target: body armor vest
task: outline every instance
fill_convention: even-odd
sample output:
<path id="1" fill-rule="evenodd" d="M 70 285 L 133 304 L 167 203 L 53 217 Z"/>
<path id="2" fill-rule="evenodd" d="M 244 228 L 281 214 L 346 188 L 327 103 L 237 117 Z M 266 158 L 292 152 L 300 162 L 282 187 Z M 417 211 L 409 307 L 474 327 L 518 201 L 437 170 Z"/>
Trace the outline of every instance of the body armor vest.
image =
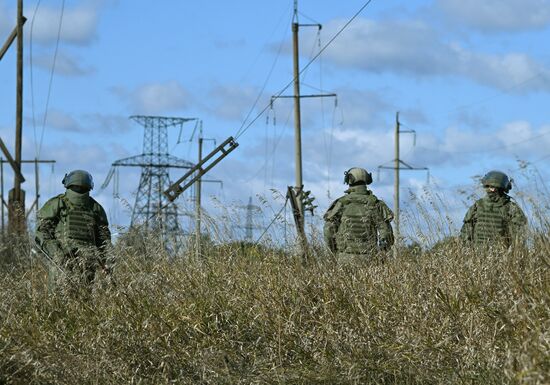
<path id="1" fill-rule="evenodd" d="M 366 192 L 364 193 L 351 193 L 343 197 L 339 201 L 343 207 L 340 225 L 336 234 L 336 242 L 338 251 L 343 253 L 356 254 L 368 254 L 374 252 L 377 248 L 376 206 L 377 198 Z"/>
<path id="2" fill-rule="evenodd" d="M 499 239 L 509 239 L 508 228 L 508 200 L 502 199 L 495 201 L 488 199 L 483 199 L 479 201 L 476 213 L 476 219 L 474 227 L 473 238 L 474 242 L 479 244 Z"/>
<path id="3" fill-rule="evenodd" d="M 98 239 L 98 219 L 91 200 L 88 204 L 82 204 L 76 205 L 72 203 L 65 197 L 61 197 L 62 204 L 61 205 L 60 219 L 56 228 L 56 238 L 60 240 L 63 245 L 70 248 L 77 248 L 83 246 L 97 246 L 99 242 Z"/>

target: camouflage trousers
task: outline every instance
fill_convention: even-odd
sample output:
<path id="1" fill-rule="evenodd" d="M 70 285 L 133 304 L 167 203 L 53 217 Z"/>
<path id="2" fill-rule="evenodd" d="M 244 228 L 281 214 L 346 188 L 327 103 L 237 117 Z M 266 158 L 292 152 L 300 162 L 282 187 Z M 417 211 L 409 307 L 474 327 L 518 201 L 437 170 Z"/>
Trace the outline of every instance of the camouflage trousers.
<path id="1" fill-rule="evenodd" d="M 93 251 L 89 250 L 84 251 L 75 249 L 62 254 L 58 253 L 51 258 L 53 259 L 47 262 L 48 278 L 48 292 L 69 291 L 90 290 L 98 269 L 101 267 L 100 261 Z"/>
<path id="2" fill-rule="evenodd" d="M 372 263 L 381 262 L 385 260 L 385 254 L 380 252 L 376 252 L 368 254 L 355 254 L 338 252 L 336 255 L 337 261 L 338 264 L 344 266 L 350 266 L 355 265 Z"/>

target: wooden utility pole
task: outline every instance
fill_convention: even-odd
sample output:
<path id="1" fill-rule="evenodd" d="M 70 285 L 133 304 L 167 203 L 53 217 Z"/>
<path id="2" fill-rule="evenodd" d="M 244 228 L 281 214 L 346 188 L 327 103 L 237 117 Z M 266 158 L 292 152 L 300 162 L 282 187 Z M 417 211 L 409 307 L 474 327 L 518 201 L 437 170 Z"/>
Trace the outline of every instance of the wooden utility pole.
<path id="1" fill-rule="evenodd" d="M 395 157 L 393 161 L 394 165 L 392 166 L 378 166 L 378 169 L 387 169 L 394 170 L 394 221 L 395 225 L 394 230 L 395 243 L 393 249 L 394 257 L 398 257 L 401 239 L 400 224 L 400 170 L 424 170 L 429 172 L 428 167 L 414 167 L 400 159 L 400 134 L 409 133 L 416 135 L 415 130 L 401 130 L 401 124 L 399 118 L 399 112 L 396 112 L 394 145 Z"/>
<path id="2" fill-rule="evenodd" d="M 195 196 L 196 200 L 195 204 L 196 214 L 196 257 L 198 261 L 201 256 L 201 201 L 202 175 L 199 176 L 195 183 Z M 198 140 L 198 163 L 196 164 L 201 164 L 202 160 L 202 149 L 203 143 L 202 132 L 201 128 Z M 200 173 L 201 169 L 198 169 L 199 173 Z"/>
<path id="3" fill-rule="evenodd" d="M 15 157 L 14 188 L 9 192 L 8 219 L 8 232 L 11 234 L 22 234 L 26 231 L 25 210 L 25 193 L 20 186 L 23 181 L 21 177 L 22 139 L 22 124 L 23 102 L 23 26 L 24 22 L 23 13 L 23 0 L 18 0 L 17 5 L 17 35 L 16 92 L 16 121 L 15 144 Z"/>
<path id="4" fill-rule="evenodd" d="M 32 160 L 21 160 L 21 164 L 30 163 L 34 163 L 35 181 L 35 199 L 31 206 L 27 212 L 24 216 L 25 220 L 29 216 L 33 209 L 33 207 L 37 213 L 40 206 L 39 205 L 40 192 L 39 173 L 39 164 L 53 164 L 57 161 L 53 160 L 40 160 L 36 158 Z M 5 202 L 4 185 L 4 163 L 10 164 L 10 161 L 0 158 L 0 191 L 1 217 L 1 230 L 3 235 L 5 229 L 4 212 L 4 208 L 7 207 L 9 208 L 9 204 Z"/>

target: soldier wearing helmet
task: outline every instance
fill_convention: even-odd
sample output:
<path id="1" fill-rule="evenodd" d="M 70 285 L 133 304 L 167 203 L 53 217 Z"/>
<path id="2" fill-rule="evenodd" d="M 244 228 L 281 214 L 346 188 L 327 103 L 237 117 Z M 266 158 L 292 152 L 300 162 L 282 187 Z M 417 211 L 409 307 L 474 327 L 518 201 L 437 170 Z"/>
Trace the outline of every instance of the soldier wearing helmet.
<path id="1" fill-rule="evenodd" d="M 75 170 L 65 175 L 62 182 L 67 191 L 47 201 L 39 211 L 38 216 L 38 224 L 36 232 L 36 242 L 46 255 L 48 264 L 48 279 L 50 288 L 56 285 L 60 279 L 70 277 L 73 281 L 89 284 L 93 281 L 98 267 L 107 273 L 106 260 L 107 249 L 111 243 L 111 237 L 106 213 L 100 204 L 90 196 L 90 192 L 93 188 L 93 177 L 85 170 Z"/>
<path id="2" fill-rule="evenodd" d="M 486 196 L 475 202 L 466 213 L 460 236 L 464 241 L 478 245 L 500 242 L 507 246 L 509 246 L 517 242 L 522 242 L 524 238 L 527 222 L 526 216 L 521 209 L 511 198 L 507 193 L 512 189 L 512 180 L 505 173 L 498 171 L 490 171 L 480 180 L 486 192 Z"/>
<path id="3" fill-rule="evenodd" d="M 332 252 L 336 254 L 340 261 L 373 257 L 379 250 L 387 251 L 393 244 L 394 238 L 391 223 L 393 219 L 393 213 L 383 201 L 378 199 L 366 186 L 372 182 L 372 175 L 362 168 L 354 167 L 344 173 L 344 183 L 349 185 L 345 195 L 333 202 L 325 214 L 324 236 L 326 244 Z"/>

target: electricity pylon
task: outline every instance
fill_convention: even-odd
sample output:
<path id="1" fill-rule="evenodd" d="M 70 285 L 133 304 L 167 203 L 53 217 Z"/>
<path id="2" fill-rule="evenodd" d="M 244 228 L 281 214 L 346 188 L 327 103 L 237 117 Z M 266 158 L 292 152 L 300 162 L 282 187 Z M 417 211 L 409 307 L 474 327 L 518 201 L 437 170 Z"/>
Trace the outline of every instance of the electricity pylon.
<path id="1" fill-rule="evenodd" d="M 253 231 L 256 229 L 261 229 L 261 226 L 255 225 L 253 219 L 255 214 L 261 213 L 261 209 L 258 205 L 253 205 L 252 201 L 252 197 L 249 197 L 248 204 L 243 206 L 237 206 L 240 208 L 246 210 L 246 218 L 245 225 L 240 227 L 245 229 L 245 240 L 251 243 L 254 241 L 253 236 Z"/>
<path id="2" fill-rule="evenodd" d="M 176 157 L 168 153 L 168 127 L 181 127 L 186 122 L 196 120 L 196 118 L 186 118 L 151 116 L 140 116 L 129 117 L 133 120 L 144 127 L 143 151 L 141 155 L 133 156 L 115 161 L 102 187 L 106 188 L 112 178 L 117 167 L 141 167 L 141 175 L 131 219 L 130 227 L 141 226 L 149 230 L 160 230 L 165 237 L 181 231 L 178 219 L 178 209 L 176 204 L 169 201 L 163 193 L 171 184 L 169 176 L 169 168 L 190 169 L 194 167 L 193 163 Z"/>

